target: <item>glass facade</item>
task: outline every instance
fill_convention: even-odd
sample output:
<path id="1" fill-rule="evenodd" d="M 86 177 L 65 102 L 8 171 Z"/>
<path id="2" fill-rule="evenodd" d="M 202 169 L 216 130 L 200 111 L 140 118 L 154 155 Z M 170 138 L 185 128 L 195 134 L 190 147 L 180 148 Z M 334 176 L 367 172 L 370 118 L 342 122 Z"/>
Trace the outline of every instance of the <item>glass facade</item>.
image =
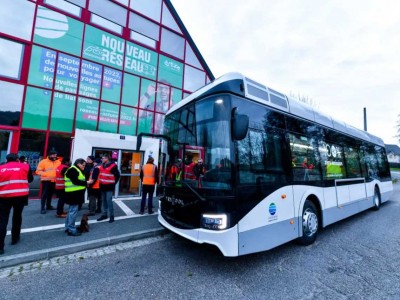
<path id="1" fill-rule="evenodd" d="M 140 133 L 161 133 L 162 123 L 167 110 L 187 95 L 209 82 L 213 77 L 197 48 L 192 42 L 169 0 L 76 0 L 72 1 L 56 0 L 3 0 L 0 13 L 0 86 L 3 96 L 0 106 L 0 130 L 12 132 L 11 151 L 26 154 L 31 162 L 45 156 L 50 149 L 62 151 L 64 156 L 69 156 L 75 129 L 93 130 L 126 135 L 136 135 Z"/>

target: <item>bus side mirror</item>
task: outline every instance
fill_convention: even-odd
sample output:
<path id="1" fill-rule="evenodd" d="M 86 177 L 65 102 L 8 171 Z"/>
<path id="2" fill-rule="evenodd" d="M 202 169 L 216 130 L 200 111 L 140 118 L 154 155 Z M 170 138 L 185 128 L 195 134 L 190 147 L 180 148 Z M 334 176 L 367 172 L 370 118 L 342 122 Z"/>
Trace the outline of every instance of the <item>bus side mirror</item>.
<path id="1" fill-rule="evenodd" d="M 237 114 L 237 107 L 236 107 L 232 109 L 231 127 L 232 137 L 233 140 L 241 140 L 245 138 L 246 137 L 249 125 L 249 118 L 247 115 L 241 114 Z"/>

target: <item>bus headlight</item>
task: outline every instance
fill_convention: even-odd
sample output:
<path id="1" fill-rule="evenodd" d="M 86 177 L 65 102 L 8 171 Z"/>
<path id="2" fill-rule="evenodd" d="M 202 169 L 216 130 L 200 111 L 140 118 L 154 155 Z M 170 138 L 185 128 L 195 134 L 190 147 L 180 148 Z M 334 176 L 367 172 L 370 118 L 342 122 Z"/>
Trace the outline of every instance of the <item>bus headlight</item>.
<path id="1" fill-rule="evenodd" d="M 225 214 L 203 214 L 201 223 L 203 228 L 214 230 L 222 230 L 227 228 L 227 215 Z"/>

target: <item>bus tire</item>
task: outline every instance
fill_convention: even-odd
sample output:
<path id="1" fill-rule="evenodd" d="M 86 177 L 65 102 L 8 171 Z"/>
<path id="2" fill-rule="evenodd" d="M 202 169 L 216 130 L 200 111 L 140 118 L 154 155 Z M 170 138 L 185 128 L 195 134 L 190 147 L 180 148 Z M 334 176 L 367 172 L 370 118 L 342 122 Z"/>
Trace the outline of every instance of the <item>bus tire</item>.
<path id="1" fill-rule="evenodd" d="M 378 210 L 380 209 L 381 204 L 381 200 L 380 193 L 378 187 L 375 187 L 374 192 L 373 201 L 373 205 L 372 209 L 377 211 Z"/>
<path id="2" fill-rule="evenodd" d="M 309 245 L 313 243 L 316 239 L 318 233 L 319 225 L 319 216 L 316 208 L 314 204 L 310 200 L 306 200 L 304 204 L 302 216 L 301 220 L 302 222 L 302 235 L 299 239 L 299 242 L 303 245 Z"/>

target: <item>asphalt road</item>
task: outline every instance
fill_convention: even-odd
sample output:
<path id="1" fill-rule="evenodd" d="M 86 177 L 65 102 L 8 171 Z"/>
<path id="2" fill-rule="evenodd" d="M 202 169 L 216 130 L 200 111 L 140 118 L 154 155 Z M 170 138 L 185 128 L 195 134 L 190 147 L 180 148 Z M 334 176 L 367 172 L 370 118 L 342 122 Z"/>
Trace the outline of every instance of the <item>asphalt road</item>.
<path id="1" fill-rule="evenodd" d="M 206 246 L 198 245 L 172 234 L 79 253 L 46 261 L 0 270 L 0 291 L 2 299 L 400 299 L 400 221 L 400 183 L 398 183 L 390 201 L 383 205 L 379 211 L 367 211 L 330 226 L 321 231 L 316 242 L 312 245 L 305 247 L 292 242 L 266 252 L 235 258 L 225 258 L 216 249 Z"/>

